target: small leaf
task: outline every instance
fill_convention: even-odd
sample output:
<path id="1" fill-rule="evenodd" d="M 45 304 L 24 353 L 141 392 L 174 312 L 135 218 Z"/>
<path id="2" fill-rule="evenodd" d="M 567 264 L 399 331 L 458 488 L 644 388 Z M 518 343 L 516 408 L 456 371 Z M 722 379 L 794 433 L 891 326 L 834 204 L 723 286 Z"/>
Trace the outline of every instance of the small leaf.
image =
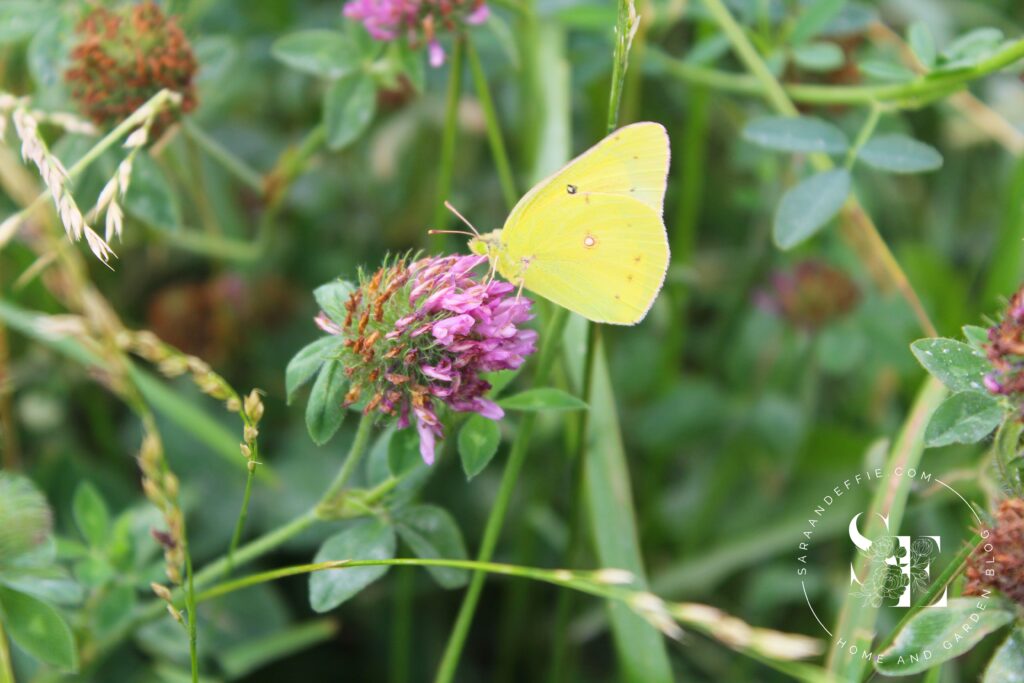
<path id="1" fill-rule="evenodd" d="M 89 481 L 84 481 L 77 487 L 73 500 L 73 514 L 78 529 L 92 547 L 105 547 L 110 521 L 109 512 L 105 503 L 97 489 Z"/>
<path id="2" fill-rule="evenodd" d="M 911 618 L 899 633 L 891 646 L 882 652 L 876 660 L 875 668 L 882 674 L 893 676 L 908 676 L 923 671 L 959 656 L 969 651 L 987 635 L 1013 620 L 1014 614 L 993 604 L 986 604 L 980 597 L 966 598 L 951 598 L 946 606 L 931 606 L 924 609 Z"/>
<path id="3" fill-rule="evenodd" d="M 699 40 L 686 54 L 683 60 L 686 64 L 701 65 L 706 65 L 714 62 L 729 52 L 731 45 L 727 36 L 722 33 L 715 33 Z"/>
<path id="4" fill-rule="evenodd" d="M 498 403 L 503 409 L 517 411 L 540 411 L 551 410 L 555 411 L 574 410 L 582 410 L 587 408 L 587 403 L 563 390 L 551 387 L 530 389 L 503 399 Z"/>
<path id="5" fill-rule="evenodd" d="M 843 65 L 845 57 L 841 48 L 834 43 L 826 42 L 817 42 L 795 46 L 791 51 L 793 60 L 800 68 L 814 72 L 828 72 L 837 69 Z"/>
<path id="6" fill-rule="evenodd" d="M 135 590 L 131 586 L 125 585 L 118 585 L 113 587 L 103 595 L 99 602 L 94 608 L 93 616 L 96 635 L 100 637 L 116 632 L 130 622 L 137 602 Z"/>
<path id="7" fill-rule="evenodd" d="M 329 148 L 336 151 L 345 147 L 358 138 L 368 127 L 372 120 L 376 110 L 377 95 L 375 82 L 368 74 L 358 73 L 333 83 L 324 96 L 324 122 L 327 132 L 327 144 Z"/>
<path id="8" fill-rule="evenodd" d="M 819 118 L 806 116 L 794 117 L 773 116 L 754 119 L 745 126 L 742 132 L 742 137 L 749 142 L 771 149 L 790 152 L 808 153 L 819 152 L 838 154 L 845 152 L 849 145 L 846 135 L 836 126 Z"/>
<path id="9" fill-rule="evenodd" d="M 344 320 L 347 314 L 345 304 L 355 289 L 355 284 L 344 280 L 335 280 L 316 288 L 313 293 L 315 299 L 320 308 L 334 320 L 339 322 Z"/>
<path id="10" fill-rule="evenodd" d="M 326 360 L 330 358 L 341 347 L 343 340 L 335 336 L 327 336 L 316 340 L 304 347 L 292 357 L 287 366 L 285 375 L 287 401 L 290 405 L 297 391 L 303 384 L 309 381 Z"/>
<path id="11" fill-rule="evenodd" d="M 345 409 L 342 405 L 348 386 L 342 363 L 337 360 L 327 360 L 320 369 L 308 400 L 305 416 L 307 429 L 312 440 L 318 445 L 324 445 L 336 432 L 344 419 Z"/>
<path id="12" fill-rule="evenodd" d="M 977 350 L 982 351 L 984 347 L 990 343 L 987 329 L 979 326 L 971 325 L 963 325 L 962 331 L 968 343 Z"/>
<path id="13" fill-rule="evenodd" d="M 1024 683 L 1024 627 L 1017 626 L 1010 634 L 995 653 L 984 672 L 982 683 Z"/>
<path id="14" fill-rule="evenodd" d="M 25 562 L 30 560 L 33 551 L 42 547 L 50 537 L 52 525 L 52 515 L 45 498 L 28 478 L 21 475 L 0 471 L 0 567 L 7 565 L 16 565 L 25 566 Z"/>
<path id="15" fill-rule="evenodd" d="M 329 538 L 322 544 L 313 561 L 317 563 L 334 560 L 379 560 L 390 559 L 395 556 L 396 540 L 393 528 L 378 518 L 356 521 L 344 531 Z M 326 612 L 338 606 L 384 575 L 388 570 L 389 566 L 369 566 L 326 570 L 311 573 L 309 581 L 310 603 L 315 612 Z"/>
<path id="16" fill-rule="evenodd" d="M 1003 419 L 1005 411 L 998 400 L 989 394 L 975 391 L 967 391 L 954 394 L 943 401 L 934 412 L 925 430 L 925 442 L 927 447 L 937 447 L 957 443 L 969 444 L 977 442 L 989 435 Z"/>
<path id="17" fill-rule="evenodd" d="M 481 472 L 489 463 L 497 452 L 501 437 L 500 429 L 496 421 L 474 414 L 465 423 L 459 431 L 457 443 L 458 449 L 467 480 L 471 480 Z"/>
<path id="18" fill-rule="evenodd" d="M 434 505 L 415 505 L 404 510 L 396 516 L 398 534 L 411 549 L 417 557 L 425 559 L 446 559 L 463 560 L 468 558 L 462 535 L 455 521 L 447 511 Z M 442 587 L 450 589 L 458 588 L 465 585 L 468 579 L 468 571 L 447 567 L 427 567 L 428 571 Z"/>
<path id="19" fill-rule="evenodd" d="M 894 82 L 899 82 L 908 81 L 914 79 L 916 74 L 902 65 L 887 61 L 875 59 L 867 59 L 858 63 L 858 69 L 864 74 L 874 79 L 883 81 Z"/>
<path id="20" fill-rule="evenodd" d="M 845 169 L 835 169 L 808 177 L 787 191 L 781 199 L 774 218 L 773 239 L 778 247 L 785 250 L 790 249 L 811 237 L 828 223 L 841 209 L 850 191 L 851 179 L 849 172 Z"/>
<path id="21" fill-rule="evenodd" d="M 874 7 L 860 2 L 851 1 L 846 3 L 827 25 L 820 31 L 819 36 L 835 38 L 863 34 L 873 22 L 877 20 L 877 12 Z"/>
<path id="22" fill-rule="evenodd" d="M 943 162 L 941 154 L 934 148 L 929 145 L 902 134 L 883 134 L 871 138 L 859 151 L 858 158 L 872 167 L 880 170 L 906 174 L 932 171 L 941 167 Z"/>
<path id="23" fill-rule="evenodd" d="M 910 48 L 922 65 L 929 69 L 934 66 L 936 58 L 936 48 L 934 38 L 929 28 L 925 23 L 918 21 L 910 25 L 907 32 L 907 42 Z"/>
<path id="24" fill-rule="evenodd" d="M 916 358 L 927 371 L 953 392 L 972 391 L 980 391 L 984 390 L 983 377 L 992 369 L 983 353 L 962 342 L 946 338 L 930 338 L 916 341 L 911 344 L 911 349 Z"/>
<path id="25" fill-rule="evenodd" d="M 162 169 L 149 157 L 148 153 L 142 152 L 137 155 L 133 163 L 131 178 L 124 201 L 127 211 L 147 224 L 160 230 L 173 231 L 180 230 L 182 223 L 182 214 L 176 195 Z"/>
<path id="26" fill-rule="evenodd" d="M 0 6 L 0 45 L 15 43 L 32 37 L 54 14 L 54 8 L 39 0 L 5 0 Z"/>
<path id="27" fill-rule="evenodd" d="M 353 72 L 359 65 L 359 53 L 344 34 L 333 30 L 314 29 L 287 34 L 276 40 L 272 46 L 271 52 L 274 57 L 294 69 L 320 77 L 332 79 L 339 79 Z"/>
<path id="28" fill-rule="evenodd" d="M 24 650 L 33 657 L 43 662 L 68 670 L 77 669 L 77 654 L 72 632 L 61 614 L 48 604 L 28 595 L 6 588 L 0 587 L 0 607 L 5 627 L 13 640 Z"/>
<path id="29" fill-rule="evenodd" d="M 1001 30 L 991 27 L 974 29 L 954 40 L 941 54 L 941 70 L 950 70 L 971 67 L 994 52 L 1005 36 Z"/>
<path id="30" fill-rule="evenodd" d="M 789 36 L 789 43 L 798 44 L 805 42 L 819 33 L 837 16 L 845 3 L 845 0 L 814 0 L 806 5 L 797 19 Z"/>
<path id="31" fill-rule="evenodd" d="M 420 450 L 420 438 L 416 428 L 407 428 L 393 432 L 388 444 L 388 465 L 391 475 L 397 478 L 418 467 L 424 465 Z"/>

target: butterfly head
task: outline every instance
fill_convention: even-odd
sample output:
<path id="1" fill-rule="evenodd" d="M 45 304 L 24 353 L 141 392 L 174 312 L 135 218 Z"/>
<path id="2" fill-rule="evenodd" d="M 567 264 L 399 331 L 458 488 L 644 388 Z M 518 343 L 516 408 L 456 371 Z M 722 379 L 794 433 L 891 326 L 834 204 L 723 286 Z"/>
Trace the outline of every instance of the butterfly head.
<path id="1" fill-rule="evenodd" d="M 469 248 L 472 253 L 480 255 L 485 255 L 493 262 L 495 261 L 501 248 L 500 243 L 500 230 L 496 230 L 474 237 L 469 240 Z"/>

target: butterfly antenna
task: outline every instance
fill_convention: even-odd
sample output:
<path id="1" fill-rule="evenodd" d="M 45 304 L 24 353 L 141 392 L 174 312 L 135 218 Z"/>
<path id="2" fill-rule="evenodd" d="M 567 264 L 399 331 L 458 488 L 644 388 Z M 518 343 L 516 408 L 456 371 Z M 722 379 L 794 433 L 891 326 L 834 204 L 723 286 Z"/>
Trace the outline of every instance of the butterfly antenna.
<path id="1" fill-rule="evenodd" d="M 475 236 L 480 237 L 480 234 L 473 224 L 460 213 L 447 199 L 444 203 L 445 207 L 460 219 L 463 223 L 467 225 Z"/>

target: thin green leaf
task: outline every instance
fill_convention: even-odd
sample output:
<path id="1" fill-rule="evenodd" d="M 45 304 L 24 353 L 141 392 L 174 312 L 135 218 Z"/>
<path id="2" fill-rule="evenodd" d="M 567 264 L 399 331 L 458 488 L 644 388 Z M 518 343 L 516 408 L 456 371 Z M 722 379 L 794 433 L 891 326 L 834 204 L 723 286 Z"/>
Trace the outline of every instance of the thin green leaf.
<path id="1" fill-rule="evenodd" d="M 446 510 L 433 505 L 416 505 L 405 509 L 396 515 L 397 530 L 400 537 L 412 550 L 417 557 L 425 559 L 467 559 L 468 557 L 462 535 L 456 522 Z M 468 571 L 446 567 L 427 567 L 428 572 L 442 587 L 450 589 L 462 587 L 467 583 L 469 576 Z"/>
<path id="2" fill-rule="evenodd" d="M 357 73 L 333 83 L 324 95 L 324 122 L 327 132 L 327 144 L 330 149 L 337 151 L 349 145 L 365 132 L 372 120 L 376 110 L 377 96 L 376 85 L 372 77 L 364 73 Z"/>
<path id="3" fill-rule="evenodd" d="M 937 447 L 957 443 L 969 444 L 977 442 L 989 435 L 1003 419 L 1005 412 L 999 401 L 989 394 L 975 391 L 966 391 L 950 395 L 934 412 L 925 431 L 925 442 L 927 447 Z"/>
<path id="4" fill-rule="evenodd" d="M 324 445 L 336 432 L 342 423 L 345 415 L 345 409 L 342 404 L 347 390 L 348 383 L 345 377 L 344 368 L 339 360 L 327 360 L 320 369 L 308 400 L 305 416 L 307 429 L 312 440 L 318 445 Z"/>
<path id="5" fill-rule="evenodd" d="M 347 37 L 341 32 L 331 30 L 315 29 L 288 34 L 276 40 L 271 48 L 271 54 L 277 59 L 294 69 L 324 78 L 339 79 L 353 72 L 359 65 L 359 52 Z"/>
<path id="6" fill-rule="evenodd" d="M 984 390 L 983 379 L 985 375 L 991 368 L 983 353 L 960 341 L 944 338 L 932 338 L 915 341 L 910 347 L 915 357 L 930 374 L 940 381 L 951 391 L 955 392 Z"/>
<path id="7" fill-rule="evenodd" d="M 31 656 L 43 662 L 71 671 L 77 669 L 77 654 L 74 640 L 71 630 L 61 614 L 48 604 L 28 595 L 0 586 L 0 603 L 4 624 L 12 639 Z"/>
<path id="8" fill-rule="evenodd" d="M 464 471 L 469 481 L 480 473 L 486 467 L 496 454 L 500 443 L 501 436 L 500 429 L 496 421 L 475 414 L 468 419 L 459 431 L 457 442 L 458 450 Z"/>
<path id="9" fill-rule="evenodd" d="M 891 646 L 880 653 L 875 665 L 877 671 L 888 676 L 906 676 L 924 671 L 968 652 L 986 636 L 1014 619 L 1014 613 L 982 598 L 972 597 L 968 598 L 951 598 L 946 606 L 932 606 L 924 609 L 912 618 L 902 629 Z"/>
<path id="10" fill-rule="evenodd" d="M 971 325 L 963 325 L 962 331 L 967 342 L 969 344 L 978 351 L 983 351 L 984 347 L 989 344 L 988 329 L 979 326 Z"/>
<path id="11" fill-rule="evenodd" d="M 589 524 L 593 532 L 598 566 L 624 568 L 637 577 L 637 588 L 644 589 L 646 581 L 636 524 L 629 476 L 612 386 L 603 345 L 599 342 L 595 349 L 592 389 L 590 393 L 591 413 L 587 422 L 587 446 L 585 450 L 584 483 Z M 660 632 L 624 604 L 616 601 L 607 604 L 618 658 L 624 674 L 623 679 L 631 683 L 668 683 L 674 679 Z"/>
<path id="12" fill-rule="evenodd" d="M 971 67 L 994 52 L 1002 42 L 1004 35 L 1002 31 L 995 28 L 985 27 L 972 30 L 960 36 L 941 52 L 940 70 L 951 70 Z"/>
<path id="13" fill-rule="evenodd" d="M 835 169 L 810 176 L 788 190 L 783 196 L 776 211 L 773 228 L 773 238 L 777 246 L 782 249 L 791 249 L 812 236 L 826 225 L 841 209 L 850 191 L 851 183 L 850 173 L 845 169 Z"/>
<path id="14" fill-rule="evenodd" d="M 94 547 L 102 547 L 106 545 L 110 521 L 109 511 L 101 495 L 94 485 L 87 481 L 83 481 L 76 489 L 73 500 L 73 513 L 76 524 L 83 537 Z"/>
<path id="15" fill-rule="evenodd" d="M 395 556 L 396 540 L 393 528 L 381 520 L 375 518 L 356 521 L 344 531 L 329 538 L 322 544 L 313 561 L 317 563 L 333 560 L 378 559 L 390 559 Z M 311 608 L 317 612 L 326 612 L 338 606 L 384 575 L 388 570 L 387 565 L 331 570 L 312 573 L 309 580 L 309 595 Z"/>
<path id="16" fill-rule="evenodd" d="M 875 59 L 867 59 L 858 63 L 858 67 L 861 72 L 871 78 L 877 80 L 891 82 L 902 82 L 912 80 L 915 76 L 914 72 L 899 64 L 883 60 Z"/>
<path id="17" fill-rule="evenodd" d="M 503 399 L 498 403 L 503 409 L 517 411 L 548 411 L 582 410 L 587 408 L 587 404 L 575 396 L 557 388 L 537 388 L 526 390 Z"/>
<path id="18" fill-rule="evenodd" d="M 896 173 L 909 174 L 936 170 L 942 166 L 943 159 L 939 151 L 929 145 L 902 134 L 883 134 L 872 138 L 859 150 L 858 159 L 877 169 Z"/>
<path id="19" fill-rule="evenodd" d="M 836 126 L 817 117 L 803 116 L 798 117 L 771 116 L 754 119 L 747 123 L 742 132 L 742 137 L 749 142 L 774 150 L 802 153 L 817 153 L 841 154 L 846 151 L 849 145 L 847 136 Z"/>

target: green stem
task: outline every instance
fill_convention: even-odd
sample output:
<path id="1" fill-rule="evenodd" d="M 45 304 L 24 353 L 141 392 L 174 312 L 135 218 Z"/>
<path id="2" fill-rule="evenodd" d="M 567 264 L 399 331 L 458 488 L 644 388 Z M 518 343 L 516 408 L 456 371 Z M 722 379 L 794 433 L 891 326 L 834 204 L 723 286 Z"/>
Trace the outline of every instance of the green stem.
<path id="1" fill-rule="evenodd" d="M 322 497 L 318 508 L 332 504 L 334 500 L 345 486 L 355 471 L 357 465 L 366 451 L 372 431 L 374 420 L 373 415 L 362 415 L 352 444 L 341 468 L 335 478 Z"/>
<path id="2" fill-rule="evenodd" d="M 775 103 L 781 103 L 780 94 L 794 101 L 815 105 L 864 105 L 873 102 L 882 102 L 902 106 L 919 106 L 928 101 L 941 98 L 964 88 L 972 81 L 1000 70 L 1024 58 L 1024 40 L 1017 40 L 971 68 L 943 74 L 923 75 L 904 83 L 871 85 L 839 86 L 815 84 L 779 84 L 766 68 L 753 76 L 733 73 L 688 63 L 670 56 L 653 48 L 649 49 L 649 58 L 668 73 L 687 82 L 709 86 L 719 91 L 756 96 L 768 96 Z M 741 27 L 733 20 L 734 30 L 725 32 L 730 39 L 741 38 L 749 44 Z M 713 0 L 708 6 L 721 4 Z M 713 11 L 716 20 L 721 16 Z M 752 55 L 748 52 L 743 60 Z"/>
<path id="3" fill-rule="evenodd" d="M 227 556 L 228 560 L 227 572 L 230 573 L 234 567 L 234 554 L 241 540 L 247 518 L 247 514 L 250 501 L 253 482 L 255 477 L 256 463 L 258 453 L 254 445 L 253 451 L 249 465 L 241 508 L 239 514 L 229 547 Z"/>
<path id="4" fill-rule="evenodd" d="M 537 414 L 530 412 L 523 417 L 514 440 L 494 504 L 489 515 L 477 557 L 477 562 L 486 563 L 491 559 L 501 532 L 515 486 L 527 454 Z M 486 577 L 485 573 L 478 571 L 471 578 L 435 678 L 435 683 L 450 683 L 454 678 L 459 661 L 475 612 Z M 568 315 L 565 309 L 557 306 L 548 325 L 540 353 L 533 385 L 537 387 L 544 385 L 549 375 Z"/>
<path id="5" fill-rule="evenodd" d="M 917 467 L 924 449 L 923 437 L 925 428 L 931 415 L 948 393 L 943 385 L 933 378 L 929 378 L 921 389 L 897 439 L 893 445 L 886 466 L 886 478 L 877 490 L 865 518 L 871 521 L 865 537 L 876 538 L 887 531 L 878 520 L 887 519 L 889 528 L 897 529 L 902 521 L 912 482 L 909 476 L 898 476 L 894 473 L 898 467 L 904 472 Z M 851 592 L 844 601 L 828 658 L 828 669 L 841 680 L 859 679 L 865 660 L 846 654 L 845 648 L 838 647 L 836 643 L 843 642 L 864 651 L 873 635 L 878 610 L 864 603 Z M 865 555 L 857 560 L 857 576 L 864 576 L 869 568 L 869 558 Z"/>
<path id="6" fill-rule="evenodd" d="M 410 664 L 412 648 L 413 616 L 412 605 L 414 594 L 415 573 L 410 568 L 396 569 L 395 588 L 392 598 L 392 625 L 389 646 L 390 657 L 389 668 L 389 680 L 393 683 L 405 683 L 409 680 L 411 668 Z"/>
<path id="7" fill-rule="evenodd" d="M 187 116 L 181 123 L 183 133 L 237 179 L 252 190 L 262 193 L 263 188 L 263 176 L 206 133 Z"/>
<path id="8" fill-rule="evenodd" d="M 631 0 L 619 0 L 618 9 L 611 81 L 606 129 L 606 133 L 611 133 L 618 125 L 619 114 L 628 63 L 629 50 L 632 42 L 634 26 L 636 19 Z"/>
<path id="9" fill-rule="evenodd" d="M 12 661 L 6 635 L 3 626 L 3 621 L 0 619 L 0 683 L 15 683 Z"/>
<path id="10" fill-rule="evenodd" d="M 191 667 L 192 683 L 198 683 L 199 677 L 197 642 L 197 603 L 194 582 L 192 559 L 186 543 L 184 549 L 186 568 L 186 579 L 187 583 L 186 596 L 186 604 L 188 623 L 188 630 L 189 648 Z"/>
<path id="11" fill-rule="evenodd" d="M 848 151 L 844 165 L 848 170 L 852 168 L 857 158 L 860 151 L 870 138 L 877 126 L 882 112 L 882 107 L 877 102 L 873 102 L 870 106 L 867 118 L 858 133 L 856 138 Z"/>
<path id="12" fill-rule="evenodd" d="M 506 203 L 510 209 L 515 205 L 518 196 L 499 121 L 484 71 L 477 50 L 467 34 L 465 38 L 465 49 L 476 91 L 483 111 L 489 142 Z"/>
<path id="13" fill-rule="evenodd" d="M 449 198 L 454 168 L 455 147 L 458 124 L 458 109 L 461 92 L 462 60 L 464 45 L 463 40 L 456 40 L 451 55 L 450 69 L 446 102 L 446 110 L 441 145 L 436 204 L 433 225 L 434 229 L 442 229 L 446 223 L 447 211 L 444 204 Z"/>

